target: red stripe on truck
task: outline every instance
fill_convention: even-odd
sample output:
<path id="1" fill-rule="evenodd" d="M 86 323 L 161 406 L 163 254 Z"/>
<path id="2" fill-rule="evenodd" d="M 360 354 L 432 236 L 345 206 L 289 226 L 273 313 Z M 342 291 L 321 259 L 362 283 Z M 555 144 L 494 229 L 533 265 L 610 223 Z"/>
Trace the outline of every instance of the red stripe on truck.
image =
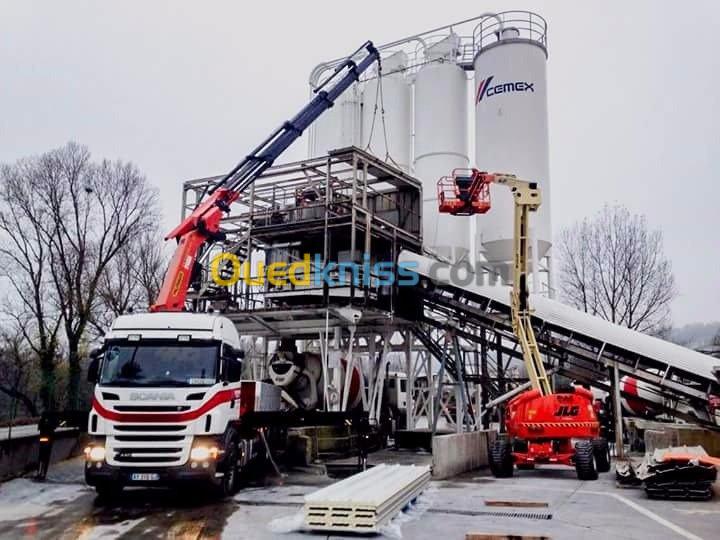
<path id="1" fill-rule="evenodd" d="M 118 422 L 137 423 L 157 423 L 186 422 L 194 420 L 202 416 L 218 406 L 234 399 L 240 399 L 243 412 L 247 412 L 253 409 L 254 402 L 243 404 L 246 391 L 242 392 L 247 384 L 242 384 L 241 389 L 223 390 L 213 395 L 212 398 L 196 409 L 189 411 L 177 413 L 121 413 L 107 409 L 98 401 L 96 397 L 93 397 L 92 408 L 97 414 L 106 419 Z M 251 386 L 254 397 L 254 384 L 249 384 L 246 386 Z"/>

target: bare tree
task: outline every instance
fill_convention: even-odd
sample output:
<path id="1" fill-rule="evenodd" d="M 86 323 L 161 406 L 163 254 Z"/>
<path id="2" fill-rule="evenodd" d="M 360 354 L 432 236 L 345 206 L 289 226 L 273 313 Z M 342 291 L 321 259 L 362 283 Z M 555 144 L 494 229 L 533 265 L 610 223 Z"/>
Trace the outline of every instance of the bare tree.
<path id="1" fill-rule="evenodd" d="M 660 332 L 668 326 L 670 314 L 670 304 L 676 293 L 671 265 L 663 253 L 663 241 L 661 232 L 649 230 L 644 216 L 633 215 L 623 206 L 605 206 L 597 215 L 563 230 L 557 247 L 560 261 L 560 288 L 563 298 L 577 308 L 610 321 L 642 332 L 655 333 Z"/>
<path id="2" fill-rule="evenodd" d="M 0 334 L 0 391 L 9 397 L 15 402 L 23 405 L 28 415 L 32 417 L 38 416 L 38 408 L 36 402 L 36 392 L 33 392 L 32 387 L 35 364 L 32 360 L 34 352 L 30 350 L 22 333 L 3 330 Z M 15 416 L 13 411 L 10 416 Z"/>
<path id="3" fill-rule="evenodd" d="M 68 360 L 68 408 L 76 408 L 79 404 L 81 345 L 98 299 L 101 280 L 111 262 L 123 248 L 151 228 L 157 220 L 156 195 L 136 167 L 132 163 L 103 161 L 93 164 L 88 149 L 72 142 L 63 147 L 5 168 L 4 177 L 13 178 L 22 185 L 24 197 L 33 204 L 28 212 L 30 222 L 37 226 L 37 238 L 30 241 L 43 248 L 44 274 L 51 283 L 51 287 L 44 281 L 40 289 L 49 290 L 50 301 L 44 303 L 57 311 L 61 320 Z M 8 227 L 8 236 L 20 236 L 24 231 Z M 6 204 L 10 213 L 16 200 L 8 200 Z"/>
<path id="4" fill-rule="evenodd" d="M 146 233 L 138 236 L 134 241 L 124 246 L 117 254 L 101 277 L 98 290 L 98 302 L 90 322 L 95 334 L 99 337 L 105 334 L 114 318 L 120 315 L 147 309 L 154 302 L 161 287 L 166 261 L 160 244 L 157 239 L 159 235 Z"/>
<path id="5" fill-rule="evenodd" d="M 52 297 L 52 280 L 48 266 L 50 255 L 47 233 L 52 227 L 49 217 L 36 197 L 27 179 L 36 174 L 34 160 L 22 160 L 13 165 L 0 167 L 0 275 L 10 284 L 0 308 L 13 322 L 13 326 L 21 333 L 27 345 L 37 356 L 41 373 L 40 397 L 44 409 L 54 409 L 56 390 L 56 362 L 58 350 L 58 334 L 61 323 L 60 314 Z"/>

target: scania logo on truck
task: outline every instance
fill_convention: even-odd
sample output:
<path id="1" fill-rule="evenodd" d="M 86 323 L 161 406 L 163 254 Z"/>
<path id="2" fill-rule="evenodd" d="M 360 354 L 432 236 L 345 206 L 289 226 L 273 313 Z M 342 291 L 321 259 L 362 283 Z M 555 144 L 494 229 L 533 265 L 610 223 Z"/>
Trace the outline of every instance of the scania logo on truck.
<path id="1" fill-rule="evenodd" d="M 169 392 L 132 392 L 129 397 L 130 400 L 158 401 L 174 400 L 175 398 L 174 394 Z"/>
<path id="2" fill-rule="evenodd" d="M 479 84 L 475 101 L 476 105 L 486 97 L 491 97 L 499 94 L 517 92 L 534 92 L 534 83 L 522 81 L 509 82 L 497 84 L 493 84 L 494 75 L 485 79 Z"/>

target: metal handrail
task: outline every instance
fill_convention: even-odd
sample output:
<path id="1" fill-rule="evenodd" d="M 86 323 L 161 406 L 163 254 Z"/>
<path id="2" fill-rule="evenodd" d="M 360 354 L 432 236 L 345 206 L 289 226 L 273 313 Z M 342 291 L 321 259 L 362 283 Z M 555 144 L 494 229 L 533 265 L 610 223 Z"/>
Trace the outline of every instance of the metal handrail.
<path id="1" fill-rule="evenodd" d="M 506 11 L 498 14 L 503 24 L 502 26 L 496 21 L 481 20 L 474 29 L 472 41 L 473 56 L 478 52 L 489 45 L 498 41 L 500 35 L 505 28 L 511 28 L 519 31 L 519 38 L 526 39 L 536 42 L 547 48 L 547 22 L 542 16 L 528 11 Z"/>
<path id="2" fill-rule="evenodd" d="M 462 42 L 472 43 L 473 34 L 459 35 L 459 28 L 484 19 L 495 19 L 497 27 L 502 30 L 504 23 L 499 14 L 492 12 L 486 12 L 479 15 L 453 23 L 445 25 L 377 46 L 378 50 L 384 53 L 402 51 L 406 52 L 410 60 L 409 64 L 416 65 L 420 63 L 420 50 L 424 50 L 439 40 L 445 38 L 452 33 L 460 36 Z M 311 88 L 315 87 L 324 71 L 333 68 L 345 59 L 341 57 L 318 64 L 312 71 L 309 78 Z M 414 49 L 409 49 L 408 44 L 414 44 Z"/>
<path id="3" fill-rule="evenodd" d="M 530 40 L 547 48 L 547 22 L 541 15 L 528 11 L 514 10 L 496 13 L 484 13 L 474 17 L 439 27 L 378 46 L 377 49 L 385 56 L 400 51 L 404 51 L 408 58 L 407 65 L 403 68 L 395 70 L 391 73 L 403 72 L 407 75 L 415 74 L 423 66 L 430 62 L 425 56 L 425 50 L 451 34 L 459 36 L 458 57 L 451 60 L 468 69 L 472 66 L 476 54 L 481 50 L 497 42 L 504 28 L 512 28 L 518 30 L 520 38 Z M 334 68 L 344 58 L 338 58 L 318 64 L 311 72 L 309 79 L 311 89 L 315 87 L 325 71 Z M 377 73 L 367 73 L 362 81 L 377 78 Z M 467 27 L 472 23 L 477 23 L 471 28 Z M 382 75 L 392 74 L 387 72 Z"/>

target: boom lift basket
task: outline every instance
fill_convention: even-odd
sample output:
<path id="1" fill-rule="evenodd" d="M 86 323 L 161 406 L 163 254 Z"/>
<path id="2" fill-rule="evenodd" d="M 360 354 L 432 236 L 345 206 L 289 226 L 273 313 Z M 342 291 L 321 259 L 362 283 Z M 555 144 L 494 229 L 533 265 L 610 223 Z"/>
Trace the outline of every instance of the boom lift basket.
<path id="1" fill-rule="evenodd" d="M 462 216 L 487 213 L 491 206 L 489 185 L 493 176 L 475 169 L 463 169 L 459 168 L 453 170 L 450 176 L 442 177 L 437 183 L 439 212 Z"/>

